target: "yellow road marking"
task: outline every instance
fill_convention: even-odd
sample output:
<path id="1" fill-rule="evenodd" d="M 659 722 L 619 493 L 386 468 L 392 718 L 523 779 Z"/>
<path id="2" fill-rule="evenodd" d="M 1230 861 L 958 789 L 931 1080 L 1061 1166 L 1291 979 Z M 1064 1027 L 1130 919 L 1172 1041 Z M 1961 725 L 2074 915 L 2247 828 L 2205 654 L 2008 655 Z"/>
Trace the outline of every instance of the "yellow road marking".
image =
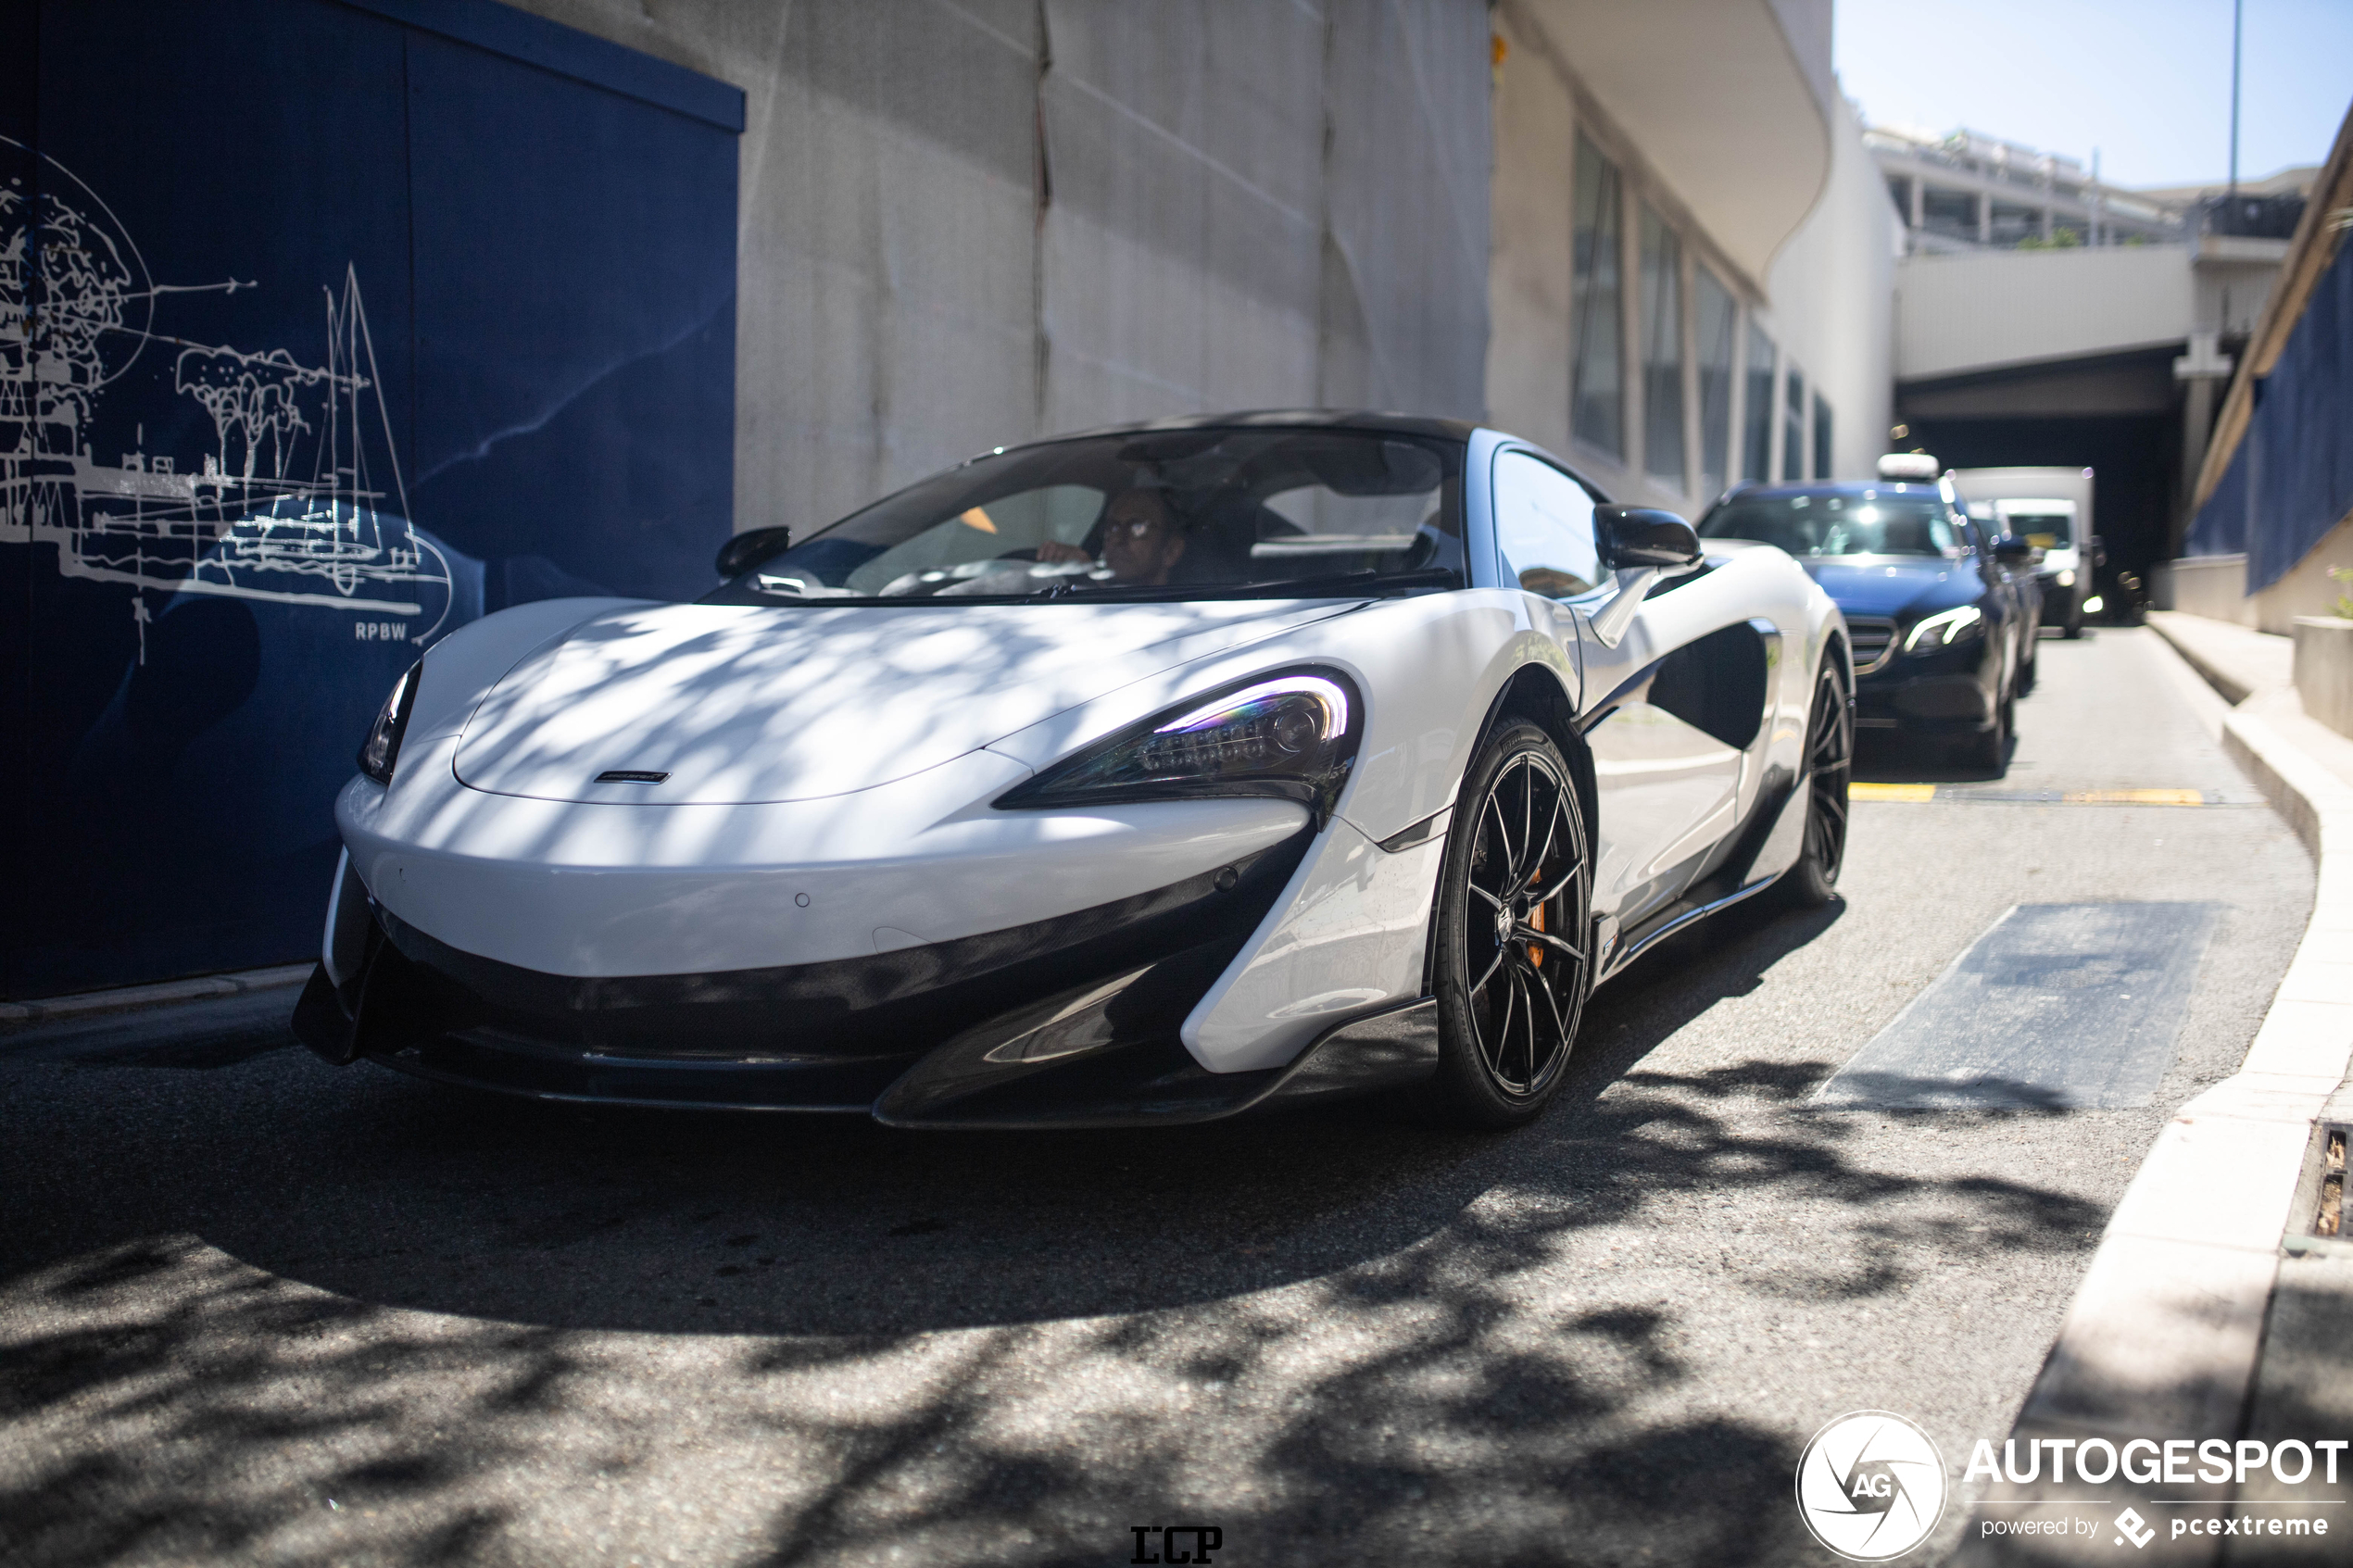
<path id="1" fill-rule="evenodd" d="M 2203 792 L 2190 789 L 2137 788 L 2133 789 L 2068 792 L 2063 798 L 2066 803 L 2196 806 L 2205 804 Z"/>
<path id="2" fill-rule="evenodd" d="M 1872 800 L 1919 803 L 1933 800 L 1937 790 L 1937 785 L 1923 784 L 1894 784 L 1861 782 L 1851 782 L 1849 788 L 1849 800 Z"/>
<path id="3" fill-rule="evenodd" d="M 1849 787 L 1849 800 L 1916 803 L 1942 800 L 1957 804 L 1972 801 L 2031 804 L 2068 804 L 2196 807 L 2209 804 L 2202 791 L 2183 788 L 2139 788 L 2057 792 L 2044 792 L 1969 785 L 1852 782 Z"/>

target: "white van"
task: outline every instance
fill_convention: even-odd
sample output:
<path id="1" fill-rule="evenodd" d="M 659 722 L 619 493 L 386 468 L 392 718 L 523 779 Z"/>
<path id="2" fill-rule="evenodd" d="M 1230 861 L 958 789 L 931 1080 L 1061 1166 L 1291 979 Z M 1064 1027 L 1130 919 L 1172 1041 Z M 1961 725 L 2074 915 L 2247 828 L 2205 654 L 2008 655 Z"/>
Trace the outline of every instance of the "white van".
<path id="1" fill-rule="evenodd" d="M 2101 608 L 2094 574 L 2105 559 L 2093 524 L 2094 470 L 2063 468 L 1956 469 L 1951 475 L 1971 515 L 1997 535 L 2021 536 L 2045 553 L 2035 573 L 2044 596 L 2043 624 L 2060 627 L 2067 638 L 2080 637 L 2085 615 Z"/>

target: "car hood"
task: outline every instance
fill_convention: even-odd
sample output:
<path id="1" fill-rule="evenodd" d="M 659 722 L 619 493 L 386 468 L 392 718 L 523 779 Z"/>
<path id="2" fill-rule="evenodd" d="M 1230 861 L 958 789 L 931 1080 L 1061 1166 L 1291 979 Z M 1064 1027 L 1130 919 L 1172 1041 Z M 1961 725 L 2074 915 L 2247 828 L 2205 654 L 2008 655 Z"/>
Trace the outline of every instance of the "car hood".
<path id="1" fill-rule="evenodd" d="M 1353 603 L 1241 601 L 1202 604 L 788 608 L 668 605 L 635 607 L 598 615 L 535 650 L 497 682 L 467 721 L 455 755 L 458 778 L 474 790 L 547 799 L 640 804 L 744 804 L 823 798 L 887 784 L 935 766 L 1157 671 L 1355 608 Z M 612 771 L 665 775 L 659 780 L 598 782 Z"/>
<path id="2" fill-rule="evenodd" d="M 1981 583 L 1967 563 L 1943 559 L 1909 561 L 1882 558 L 1847 559 L 1801 559 L 1805 569 L 1846 615 L 1897 617 L 1908 611 L 1927 612 L 1974 601 L 1980 595 Z"/>

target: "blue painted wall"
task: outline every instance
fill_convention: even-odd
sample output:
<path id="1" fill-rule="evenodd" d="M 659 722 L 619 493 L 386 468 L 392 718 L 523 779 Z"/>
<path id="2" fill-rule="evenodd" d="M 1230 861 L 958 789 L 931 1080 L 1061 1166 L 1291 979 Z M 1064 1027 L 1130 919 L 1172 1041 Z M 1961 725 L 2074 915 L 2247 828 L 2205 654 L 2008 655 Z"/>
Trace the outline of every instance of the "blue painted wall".
<path id="1" fill-rule="evenodd" d="M 2353 245 L 2340 245 L 2333 262 L 2320 278 L 2269 375 L 2255 383 L 2253 410 L 2242 440 L 2188 533 L 2184 553 L 2193 556 L 2246 553 L 2246 589 L 2251 594 L 2280 580 L 2353 508 Z"/>
<path id="2" fill-rule="evenodd" d="M 570 592 L 690 596 L 731 525 L 736 151 L 741 96 L 723 85 L 478 0 L 105 1 L 0 9 L 0 254 L 24 257 L 1 278 L 0 388 L 0 676 L 8 749 L 0 811 L 7 882 L 0 987 L 27 996 L 302 959 L 310 953 L 335 849 L 328 808 L 382 695 L 423 646 L 489 609 Z"/>

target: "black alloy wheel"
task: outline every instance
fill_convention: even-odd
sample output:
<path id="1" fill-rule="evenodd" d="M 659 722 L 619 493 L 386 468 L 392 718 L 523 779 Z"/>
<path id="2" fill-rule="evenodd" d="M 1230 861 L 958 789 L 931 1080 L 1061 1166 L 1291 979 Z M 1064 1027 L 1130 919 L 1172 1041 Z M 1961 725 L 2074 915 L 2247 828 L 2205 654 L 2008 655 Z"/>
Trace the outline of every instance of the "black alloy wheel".
<path id="1" fill-rule="evenodd" d="M 1441 883 L 1435 959 L 1441 1034 L 1440 1084 L 1453 1121 L 1478 1127 L 1509 1127 L 1535 1118 L 1558 1086 L 1573 1046 L 1592 977 L 1591 928 L 1592 870 L 1580 802 L 1561 754 L 1542 730 L 1520 721 L 1488 739 L 1470 768 L 1454 809 Z"/>
<path id="2" fill-rule="evenodd" d="M 1852 708 L 1840 670 L 1827 659 L 1817 682 L 1806 737 L 1805 788 L 1806 815 L 1804 843 L 1797 861 L 1784 873 L 1780 886 L 1785 902 L 1800 908 L 1816 908 L 1833 897 L 1846 844 L 1855 740 Z"/>

